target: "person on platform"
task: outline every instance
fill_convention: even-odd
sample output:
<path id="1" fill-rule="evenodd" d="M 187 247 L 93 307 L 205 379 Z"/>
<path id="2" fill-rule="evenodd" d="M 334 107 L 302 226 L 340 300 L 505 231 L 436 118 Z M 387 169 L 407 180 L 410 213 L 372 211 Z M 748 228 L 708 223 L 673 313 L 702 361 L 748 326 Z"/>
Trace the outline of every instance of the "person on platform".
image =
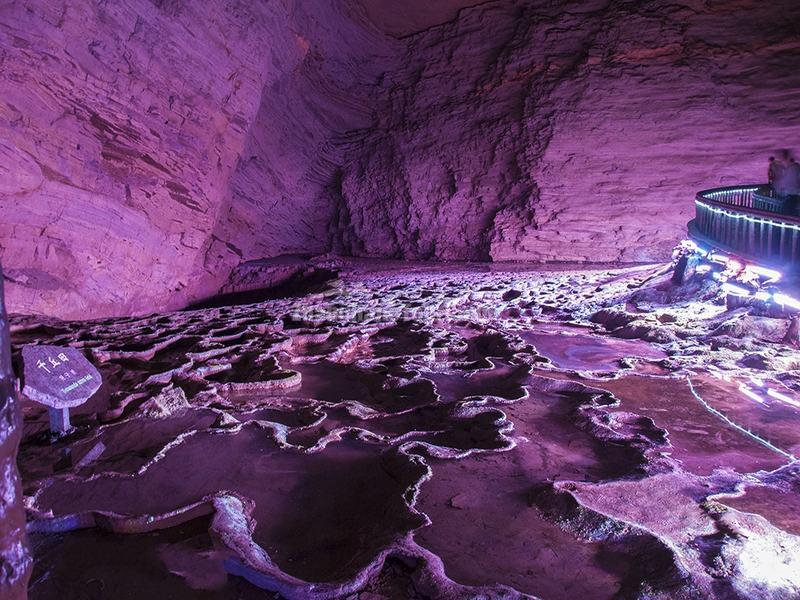
<path id="1" fill-rule="evenodd" d="M 784 170 L 782 178 L 782 185 L 787 196 L 797 199 L 800 194 L 800 164 L 792 157 L 789 161 Z"/>
<path id="2" fill-rule="evenodd" d="M 781 198 L 785 198 L 790 195 L 791 185 L 791 170 L 790 165 L 794 159 L 791 155 L 788 150 L 781 150 L 775 160 L 770 161 L 769 174 L 771 179 L 770 183 L 776 197 Z"/>
<path id="3" fill-rule="evenodd" d="M 776 180 L 779 167 L 779 164 L 774 156 L 770 156 L 768 164 L 768 180 L 770 188 L 774 190 L 774 185 Z"/>

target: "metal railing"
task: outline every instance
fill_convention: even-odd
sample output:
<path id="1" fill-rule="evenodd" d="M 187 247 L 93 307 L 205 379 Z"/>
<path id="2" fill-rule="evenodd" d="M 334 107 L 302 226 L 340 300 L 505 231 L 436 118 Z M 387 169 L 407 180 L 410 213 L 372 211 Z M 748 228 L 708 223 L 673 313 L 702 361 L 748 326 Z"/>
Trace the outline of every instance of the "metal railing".
<path id="1" fill-rule="evenodd" d="M 736 254 L 746 259 L 771 264 L 798 268 L 800 261 L 800 218 L 796 215 L 793 201 L 775 197 L 766 184 L 716 188 L 699 192 L 695 198 L 696 216 L 689 224 L 690 235 L 707 245 Z"/>

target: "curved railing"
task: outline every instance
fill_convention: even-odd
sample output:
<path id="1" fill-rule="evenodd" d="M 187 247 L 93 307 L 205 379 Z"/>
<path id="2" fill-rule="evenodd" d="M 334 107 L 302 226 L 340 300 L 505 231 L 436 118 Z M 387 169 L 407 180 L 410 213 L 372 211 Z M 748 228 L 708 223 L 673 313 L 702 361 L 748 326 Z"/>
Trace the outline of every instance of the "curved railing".
<path id="1" fill-rule="evenodd" d="M 800 266 L 800 220 L 792 201 L 775 197 L 766 184 L 716 188 L 699 192 L 695 198 L 696 216 L 689 224 L 690 236 L 709 246 L 739 255 L 743 258 L 767 264 L 796 267 Z"/>

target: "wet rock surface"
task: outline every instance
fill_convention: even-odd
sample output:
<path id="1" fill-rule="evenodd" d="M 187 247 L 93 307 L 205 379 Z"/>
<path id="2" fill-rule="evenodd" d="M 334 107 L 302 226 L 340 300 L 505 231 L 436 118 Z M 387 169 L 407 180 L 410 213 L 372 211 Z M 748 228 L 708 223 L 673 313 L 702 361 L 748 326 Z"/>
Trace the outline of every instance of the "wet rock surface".
<path id="1" fill-rule="evenodd" d="M 82 350 L 101 370 L 105 384 L 87 404 L 74 410 L 75 432 L 50 443 L 44 409 L 26 400 L 20 463 L 35 565 L 29 592 L 32 598 L 119 597 L 134 587 L 162 597 L 233 598 L 450 598 L 790 598 L 800 593 L 800 539 L 796 515 L 800 485 L 794 457 L 800 452 L 800 377 L 797 372 L 756 369 L 743 365 L 741 343 L 764 345 L 759 333 L 773 328 L 742 328 L 723 348 L 710 350 L 720 324 L 739 317 L 711 298 L 688 297 L 658 304 L 655 291 L 637 288 L 656 268 L 533 271 L 399 266 L 384 263 L 350 268 L 320 291 L 293 298 L 133 318 L 80 322 L 13 320 L 14 351 L 29 343 L 68 345 Z M 632 314 L 646 339 L 655 328 L 667 335 L 659 343 L 616 337 L 615 331 L 632 323 L 619 314 Z M 796 360 L 796 350 L 774 343 L 761 349 L 773 359 Z"/>

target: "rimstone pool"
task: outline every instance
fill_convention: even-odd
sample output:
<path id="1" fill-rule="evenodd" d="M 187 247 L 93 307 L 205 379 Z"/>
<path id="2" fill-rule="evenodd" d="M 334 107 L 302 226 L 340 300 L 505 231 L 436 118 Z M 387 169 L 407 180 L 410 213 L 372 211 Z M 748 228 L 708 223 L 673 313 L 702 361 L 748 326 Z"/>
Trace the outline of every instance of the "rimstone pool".
<path id="1" fill-rule="evenodd" d="M 377 266 L 351 272 L 319 292 L 285 299 L 136 318 L 80 322 L 14 321 L 13 345 L 35 342 L 74 345 L 91 355 L 105 378 L 100 393 L 73 414 L 76 432 L 52 444 L 46 440 L 46 414 L 32 403 L 24 406 L 25 428 L 19 461 L 31 521 L 29 527 L 36 563 L 30 587 L 31 598 L 63 598 L 87 590 L 113 596 L 131 588 L 179 597 L 258 598 L 266 589 L 287 598 L 573 597 L 791 597 L 800 587 L 797 455 L 800 451 L 800 384 L 795 371 L 742 366 L 744 339 L 707 336 L 733 317 L 722 306 L 690 299 L 639 308 L 639 339 L 601 324 L 596 316 L 629 305 L 634 286 L 653 269 L 490 272 L 441 268 L 414 274 Z M 771 364 L 792 365 L 797 352 L 767 341 Z"/>

